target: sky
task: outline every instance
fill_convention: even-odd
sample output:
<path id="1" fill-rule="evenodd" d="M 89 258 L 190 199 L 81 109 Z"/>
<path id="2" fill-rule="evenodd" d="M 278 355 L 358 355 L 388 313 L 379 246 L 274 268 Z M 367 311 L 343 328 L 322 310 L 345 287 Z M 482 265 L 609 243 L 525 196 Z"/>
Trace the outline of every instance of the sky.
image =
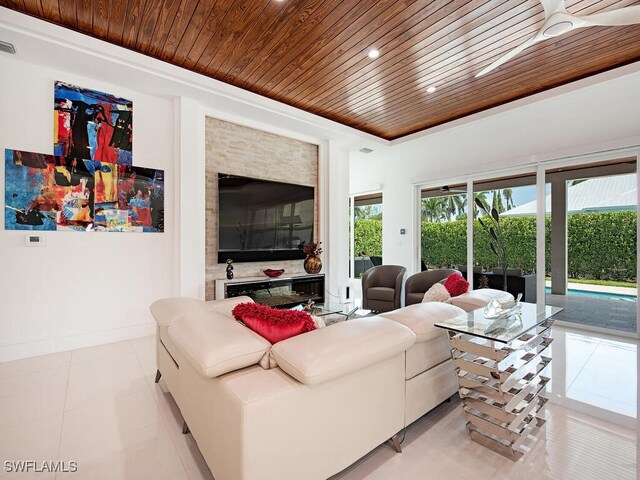
<path id="1" fill-rule="evenodd" d="M 534 200 L 536 199 L 536 188 L 535 184 L 530 186 L 525 186 L 521 187 L 513 188 L 513 200 L 515 206 L 519 206 Z"/>

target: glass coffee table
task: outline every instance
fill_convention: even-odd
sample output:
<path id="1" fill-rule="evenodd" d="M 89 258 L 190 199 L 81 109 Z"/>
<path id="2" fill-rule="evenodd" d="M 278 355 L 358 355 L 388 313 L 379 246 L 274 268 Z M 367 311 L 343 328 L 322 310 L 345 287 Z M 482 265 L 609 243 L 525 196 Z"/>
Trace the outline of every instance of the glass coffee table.
<path id="1" fill-rule="evenodd" d="M 326 326 L 342 321 L 347 320 L 360 309 L 353 303 L 324 302 L 324 303 L 312 304 L 304 303 L 292 308 L 294 310 L 298 310 L 303 311 L 315 316 L 322 317 Z"/>
<path id="2" fill-rule="evenodd" d="M 340 303 L 327 302 L 320 304 L 316 304 L 309 310 L 304 310 L 313 315 L 323 317 L 331 315 L 340 315 L 346 317 L 342 320 L 346 320 L 355 313 L 359 309 L 355 305 L 351 303 L 342 304 Z"/>
<path id="3" fill-rule="evenodd" d="M 522 309 L 510 317 L 494 320 L 484 318 L 484 309 L 479 309 L 434 325 L 448 332 L 453 362 L 455 366 L 467 429 L 471 439 L 513 460 L 518 460 L 527 449 L 526 441 L 545 424 L 544 411 L 546 386 L 549 380 L 543 371 L 550 364 L 549 346 L 553 340 L 549 335 L 554 316 L 561 308 L 547 306 L 539 311 L 535 304 L 522 303 Z"/>

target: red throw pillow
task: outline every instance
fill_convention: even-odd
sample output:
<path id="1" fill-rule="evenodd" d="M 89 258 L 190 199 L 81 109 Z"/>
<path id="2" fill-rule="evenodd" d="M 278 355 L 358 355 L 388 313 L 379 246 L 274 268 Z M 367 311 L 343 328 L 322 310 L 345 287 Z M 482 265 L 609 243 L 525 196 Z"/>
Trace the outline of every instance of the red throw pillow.
<path id="1" fill-rule="evenodd" d="M 301 311 L 278 309 L 256 303 L 241 303 L 234 307 L 232 314 L 237 320 L 243 322 L 246 326 L 266 339 L 273 344 L 290 337 L 316 329 L 315 323 L 308 313 Z"/>
<path id="2" fill-rule="evenodd" d="M 452 297 L 458 296 L 462 294 L 467 292 L 469 288 L 469 282 L 465 280 L 463 276 L 459 273 L 454 273 L 448 276 L 444 284 L 446 289 Z"/>

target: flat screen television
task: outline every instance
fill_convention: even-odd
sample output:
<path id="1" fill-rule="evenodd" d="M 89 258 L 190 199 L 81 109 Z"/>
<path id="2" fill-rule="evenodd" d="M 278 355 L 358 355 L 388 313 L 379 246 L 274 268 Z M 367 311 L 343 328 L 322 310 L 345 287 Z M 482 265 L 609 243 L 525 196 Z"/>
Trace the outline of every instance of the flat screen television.
<path id="1" fill-rule="evenodd" d="M 218 204 L 219 216 L 218 239 L 218 263 L 224 263 L 229 258 L 239 262 L 289 260 L 306 258 L 301 247 L 306 243 L 312 242 L 314 237 L 314 187 L 244 177 L 218 173 Z"/>

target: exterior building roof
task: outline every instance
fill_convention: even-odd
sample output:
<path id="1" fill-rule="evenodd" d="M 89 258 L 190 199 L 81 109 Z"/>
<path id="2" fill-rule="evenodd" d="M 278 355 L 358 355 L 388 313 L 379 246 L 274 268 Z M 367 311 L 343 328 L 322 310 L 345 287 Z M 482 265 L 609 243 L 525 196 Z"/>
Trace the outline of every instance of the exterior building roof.
<path id="1" fill-rule="evenodd" d="M 593 178 L 567 188 L 568 213 L 584 213 L 600 211 L 610 211 L 637 210 L 636 178 L 633 174 Z M 501 216 L 528 216 L 536 214 L 536 200 L 529 202 L 501 213 Z M 546 212 L 551 213 L 551 193 L 546 195 Z"/>

